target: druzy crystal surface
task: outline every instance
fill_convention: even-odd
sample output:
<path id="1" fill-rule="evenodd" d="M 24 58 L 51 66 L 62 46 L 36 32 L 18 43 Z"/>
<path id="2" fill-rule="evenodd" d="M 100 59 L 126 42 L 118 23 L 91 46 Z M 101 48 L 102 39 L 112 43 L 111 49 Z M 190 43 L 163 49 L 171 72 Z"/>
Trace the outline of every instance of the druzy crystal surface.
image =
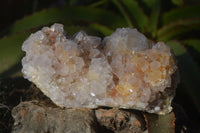
<path id="1" fill-rule="evenodd" d="M 170 112 L 172 108 L 171 103 L 175 93 L 175 89 L 177 85 L 177 66 L 173 55 L 168 46 L 161 42 L 155 44 L 151 42 L 142 34 L 135 29 L 127 28 L 118 28 L 111 36 L 105 37 L 102 41 L 99 37 L 87 35 L 84 31 L 76 33 L 72 38 L 66 37 L 66 33 L 63 29 L 63 25 L 59 24 L 55 24 L 50 27 L 45 27 L 41 30 L 33 34 L 23 43 L 22 50 L 26 52 L 26 56 L 22 60 L 23 69 L 22 70 L 24 77 L 36 84 L 38 88 L 56 104 L 61 107 L 72 108 L 80 107 L 95 108 L 103 106 L 121 108 L 136 109 L 152 113 L 163 114 Z"/>

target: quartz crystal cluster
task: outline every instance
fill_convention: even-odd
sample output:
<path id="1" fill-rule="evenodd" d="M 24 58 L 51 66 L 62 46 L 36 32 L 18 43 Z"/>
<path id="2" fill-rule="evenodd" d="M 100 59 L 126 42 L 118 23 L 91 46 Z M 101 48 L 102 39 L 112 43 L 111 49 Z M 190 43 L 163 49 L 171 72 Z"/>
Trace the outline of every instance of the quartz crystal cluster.
<path id="1" fill-rule="evenodd" d="M 170 112 L 172 108 L 171 103 L 175 93 L 175 89 L 178 83 L 176 62 L 174 57 L 168 46 L 161 42 L 155 44 L 151 42 L 142 34 L 135 29 L 127 28 L 119 28 L 110 36 L 106 37 L 102 40 L 98 37 L 88 35 L 82 31 L 77 33 L 71 38 L 67 37 L 62 24 L 55 24 L 50 27 L 45 27 L 41 30 L 33 34 L 23 43 L 22 50 L 26 52 L 26 56 L 22 60 L 23 69 L 22 70 L 24 77 L 36 84 L 38 88 L 56 104 L 59 106 L 69 108 L 76 108 L 80 107 L 95 108 L 103 106 L 121 108 L 136 109 L 152 113 L 163 114 Z"/>

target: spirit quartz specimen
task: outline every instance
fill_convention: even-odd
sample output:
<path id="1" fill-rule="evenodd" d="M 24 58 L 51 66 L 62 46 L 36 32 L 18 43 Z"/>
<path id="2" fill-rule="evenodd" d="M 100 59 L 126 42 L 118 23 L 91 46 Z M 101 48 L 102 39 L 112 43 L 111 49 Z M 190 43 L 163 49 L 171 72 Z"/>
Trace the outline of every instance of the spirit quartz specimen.
<path id="1" fill-rule="evenodd" d="M 148 41 L 146 37 L 135 29 L 127 28 L 118 28 L 111 36 L 105 37 L 102 42 L 100 37 L 89 36 L 84 32 L 78 32 L 73 37 L 69 38 L 66 37 L 62 24 L 55 24 L 50 27 L 45 27 L 41 30 L 33 34 L 23 43 L 22 50 L 26 52 L 26 56 L 22 60 L 23 69 L 22 70 L 24 77 L 36 84 L 38 88 L 56 104 L 61 107 L 72 108 L 82 107 L 95 108 L 103 106 L 121 108 L 142 110 L 150 113 L 165 114 L 172 110 L 171 103 L 175 93 L 175 89 L 178 83 L 176 62 L 174 57 L 168 46 L 161 42 L 155 43 Z"/>

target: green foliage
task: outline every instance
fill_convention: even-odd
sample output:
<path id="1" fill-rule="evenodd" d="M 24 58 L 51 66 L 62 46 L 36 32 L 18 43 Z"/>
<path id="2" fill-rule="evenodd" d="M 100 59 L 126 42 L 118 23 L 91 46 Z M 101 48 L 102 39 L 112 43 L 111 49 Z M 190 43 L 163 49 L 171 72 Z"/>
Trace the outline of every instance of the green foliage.
<path id="1" fill-rule="evenodd" d="M 85 5 L 76 5 L 81 1 L 75 0 L 71 0 L 71 5 L 75 5 L 77 6 L 65 6 L 61 8 L 52 8 L 43 10 L 35 13 L 22 19 L 17 21 L 7 29 L 7 37 L 0 38 L 0 77 L 6 77 L 15 75 L 19 72 L 21 68 L 19 64 L 23 53 L 21 50 L 21 46 L 23 42 L 30 34 L 30 33 L 35 31 L 46 25 L 50 25 L 56 22 L 65 24 L 65 30 L 71 35 L 80 30 L 84 30 L 89 34 L 105 36 L 109 35 L 119 27 L 132 27 L 136 28 L 151 39 L 157 41 L 164 41 L 173 49 L 178 59 L 178 63 L 180 72 L 182 89 L 188 94 L 189 94 L 198 109 L 200 109 L 200 97 L 199 99 L 200 91 L 200 71 L 199 67 L 196 63 L 197 61 L 200 65 L 200 40 L 199 36 L 200 30 L 200 2 L 188 6 L 183 0 L 174 0 L 168 1 L 170 4 L 175 6 L 165 8 L 165 3 L 161 0 L 111 0 L 113 1 L 105 0 L 101 0 Z M 159 126 L 164 127 L 165 131 L 171 132 L 174 127 L 170 125 L 164 126 L 168 121 L 174 120 L 171 114 L 164 117 L 156 119 L 147 116 L 148 122 L 149 120 L 150 131 L 155 133 L 160 132 L 160 128 L 154 126 L 156 121 L 159 125 Z M 0 35 L 6 35 L 3 31 Z M 192 54 L 194 50 L 196 54 Z"/>
<path id="2" fill-rule="evenodd" d="M 192 32 L 196 30 L 200 30 L 200 18 L 196 19 L 188 19 L 176 21 L 164 26 L 158 30 L 158 35 L 157 33 L 158 40 L 165 41 L 166 41 L 176 38 L 180 38 L 187 33 Z"/>
<path id="3" fill-rule="evenodd" d="M 115 13 L 101 9 L 84 7 L 80 6 L 81 7 L 70 7 L 66 6 L 68 7 L 58 8 L 54 8 L 37 12 L 30 16 L 28 16 L 14 23 L 9 29 L 9 34 L 13 34 L 13 33 L 26 31 L 30 29 L 39 28 L 45 25 L 48 25 L 56 22 L 60 22 L 62 23 L 67 21 L 71 21 L 71 24 L 69 22 L 69 25 L 72 25 L 75 23 L 79 25 L 82 25 L 83 22 L 88 22 L 86 23 L 94 22 L 96 23 L 97 22 L 108 26 L 112 28 L 116 28 L 122 26 L 126 26 L 125 22 L 124 22 L 122 17 L 115 14 Z M 104 20 L 106 19 L 107 21 Z"/>
<path id="4" fill-rule="evenodd" d="M 179 6 L 183 5 L 184 1 L 183 3 L 183 0 L 171 0 L 173 4 Z"/>
<path id="5" fill-rule="evenodd" d="M 19 64 L 20 61 L 22 56 L 23 56 L 23 52 L 21 50 L 21 46 L 24 40 L 28 37 L 29 33 L 20 33 L 22 34 L 17 34 L 7 37 L 3 37 L 5 38 L 0 39 L 0 72 L 0 77 L 6 77 L 12 75 L 16 75 L 20 70 L 21 69 L 18 64 Z"/>
<path id="6" fill-rule="evenodd" d="M 130 1 L 124 0 L 120 0 L 121 2 L 125 7 L 129 13 L 130 14 L 130 18 L 133 18 L 131 19 L 135 25 L 135 27 L 137 27 L 141 29 L 143 32 L 146 26 L 147 27 L 148 22 L 148 18 L 147 17 L 143 11 L 142 9 L 137 2 L 138 1 L 132 0 L 133 1 L 129 0 Z"/>
<path id="7" fill-rule="evenodd" d="M 121 13 L 125 19 L 129 27 L 133 27 L 132 21 L 131 21 L 130 17 L 125 9 L 122 5 L 118 0 L 112 0 L 113 2 L 118 8 Z"/>
<path id="8" fill-rule="evenodd" d="M 156 34 L 158 26 L 158 24 L 159 20 L 158 22 L 159 18 L 161 5 L 160 0 L 154 0 L 154 2 L 152 2 L 150 8 L 151 8 L 151 12 L 148 26 L 148 31 L 152 36 L 152 38 L 156 38 L 157 34 L 156 36 L 157 32 Z"/>
<path id="9" fill-rule="evenodd" d="M 187 46 L 190 46 L 195 50 L 200 53 L 200 39 L 187 39 L 189 40 L 185 40 L 181 41 Z"/>
<path id="10" fill-rule="evenodd" d="M 184 91 L 188 93 L 193 100 L 195 105 L 198 107 L 200 107 L 200 96 L 199 98 L 200 91 L 199 87 L 200 79 L 200 73 L 199 69 L 194 61 L 191 57 L 189 53 L 186 50 L 181 44 L 180 42 L 172 40 L 173 41 L 168 41 L 167 44 L 173 49 L 175 54 L 176 54 L 178 61 L 179 70 L 181 79 L 181 83 L 183 87 L 184 88 L 180 88 Z"/>
<path id="11" fill-rule="evenodd" d="M 200 13 L 200 2 L 199 4 L 187 6 L 177 8 L 173 9 L 168 12 L 163 13 L 162 22 L 164 25 L 168 24 L 172 22 L 175 22 L 179 20 L 191 19 L 198 18 L 200 17 L 199 15 Z"/>
<path id="12" fill-rule="evenodd" d="M 90 28 L 91 26 L 91 28 L 100 32 L 104 35 L 107 36 L 113 33 L 115 31 L 106 26 L 96 23 L 93 23 L 89 25 Z"/>

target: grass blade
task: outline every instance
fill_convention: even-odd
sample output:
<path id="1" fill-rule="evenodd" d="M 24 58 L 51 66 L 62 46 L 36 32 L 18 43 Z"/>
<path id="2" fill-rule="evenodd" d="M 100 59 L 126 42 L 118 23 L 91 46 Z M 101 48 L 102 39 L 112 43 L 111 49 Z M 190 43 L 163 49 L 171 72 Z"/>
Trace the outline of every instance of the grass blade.
<path id="1" fill-rule="evenodd" d="M 170 11 L 163 14 L 162 21 L 164 25 L 165 25 L 178 20 L 183 19 L 199 18 L 200 10 L 200 4 L 198 4 L 194 5 L 185 7 L 177 8 L 178 9 L 173 9 Z"/>
<path id="2" fill-rule="evenodd" d="M 200 28 L 200 19 L 189 19 L 187 20 L 180 20 L 164 26 L 160 29 L 159 28 L 157 36 L 158 40 L 164 41 L 168 41 L 168 40 L 172 39 L 177 36 L 182 37 L 179 35 L 185 34 L 187 32 L 195 30 L 199 30 Z"/>
<path id="3" fill-rule="evenodd" d="M 108 36 L 110 35 L 115 31 L 106 26 L 96 23 L 93 23 L 89 25 L 89 27 L 101 33 L 105 36 Z"/>
<path id="4" fill-rule="evenodd" d="M 135 23 L 137 28 L 138 27 L 143 33 L 145 29 L 148 25 L 148 18 L 141 7 L 140 6 L 137 2 L 138 1 L 132 0 L 120 0 L 125 7 L 125 9 L 127 9 L 129 11 L 131 18 L 133 21 L 134 23 L 135 21 L 134 25 Z"/>
<path id="5" fill-rule="evenodd" d="M 36 27 L 41 27 L 45 25 L 51 24 L 57 22 L 62 22 L 69 21 L 82 23 L 83 22 L 95 22 L 100 24 L 107 25 L 111 28 L 115 28 L 123 26 L 127 26 L 126 23 L 123 18 L 116 14 L 112 12 L 101 9 L 86 7 L 65 7 L 61 8 L 53 8 L 48 10 L 44 10 L 33 14 L 34 15 L 28 16 L 27 16 L 23 19 L 20 20 L 13 24 L 9 30 L 9 33 L 12 34 L 18 32 L 22 32 L 26 30 L 32 29 Z"/>
<path id="6" fill-rule="evenodd" d="M 90 5 L 88 6 L 94 8 L 95 8 L 105 4 L 105 3 L 109 1 L 107 0 L 100 0 L 100 1 L 93 3 Z"/>
<path id="7" fill-rule="evenodd" d="M 153 8 L 153 7 L 158 0 L 140 0 L 149 8 Z"/>
<path id="8" fill-rule="evenodd" d="M 180 6 L 184 4 L 184 1 L 182 0 L 171 0 L 171 2 L 175 5 Z"/>
<path id="9" fill-rule="evenodd" d="M 151 14 L 148 28 L 149 32 L 150 33 L 151 33 L 152 38 L 156 38 L 157 32 L 157 28 L 159 19 L 160 11 L 161 6 L 159 5 L 161 4 L 160 1 L 161 0 L 155 0 L 155 2 L 153 4 L 151 10 L 152 8 L 152 10 Z"/>
<path id="10" fill-rule="evenodd" d="M 124 17 L 129 27 L 133 28 L 134 27 L 130 18 L 130 17 L 122 5 L 118 0 L 112 0 L 112 1 L 117 7 L 121 13 Z"/>
<path id="11" fill-rule="evenodd" d="M 0 72 L 0 77 L 5 77 L 10 76 L 20 71 L 20 62 L 22 55 L 23 57 L 23 52 L 21 50 L 21 46 L 23 41 L 28 37 L 29 33 L 24 33 L 20 34 L 17 34 L 10 37 L 5 37 L 2 39 L 0 39 Z"/>
<path id="12" fill-rule="evenodd" d="M 200 65 L 200 39 L 189 39 L 181 41 L 186 47 L 191 54 L 192 56 L 195 60 L 199 67 Z"/>
<path id="13" fill-rule="evenodd" d="M 184 42 L 182 43 L 188 46 L 190 46 L 194 49 L 199 52 L 200 55 L 200 40 L 198 39 L 187 39 L 189 40 L 185 40 L 181 41 Z"/>

